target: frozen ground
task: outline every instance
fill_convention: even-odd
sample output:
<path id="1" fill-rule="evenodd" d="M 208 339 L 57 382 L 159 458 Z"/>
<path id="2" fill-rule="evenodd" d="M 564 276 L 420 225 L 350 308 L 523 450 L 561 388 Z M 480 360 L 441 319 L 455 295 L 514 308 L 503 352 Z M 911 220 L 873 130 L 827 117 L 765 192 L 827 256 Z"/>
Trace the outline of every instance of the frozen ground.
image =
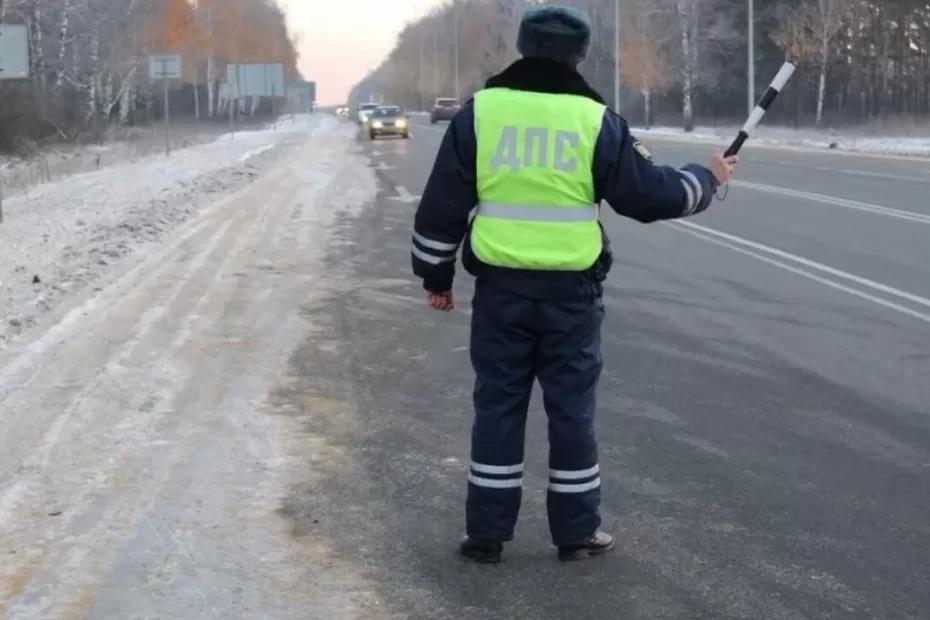
<path id="1" fill-rule="evenodd" d="M 94 172 L 77 174 L 4 200 L 4 222 L 0 226 L 0 347 L 12 336 L 31 326 L 44 313 L 101 278 L 116 262 L 158 241 L 164 233 L 219 197 L 243 187 L 278 160 L 287 147 L 301 141 L 313 128 L 332 128 L 336 120 L 323 116 L 298 116 L 279 123 L 278 128 L 227 135 L 205 144 L 177 151 L 169 158 L 156 154 L 131 163 L 113 165 Z"/>
<path id="2" fill-rule="evenodd" d="M 281 511 L 283 498 L 295 492 L 314 507 L 327 500 L 317 482 L 327 468 L 351 466 L 327 437 L 308 431 L 309 422 L 332 425 L 350 405 L 297 390 L 291 384 L 315 378 L 313 359 L 305 372 L 291 364 L 301 345 L 338 346 L 308 307 L 341 283 L 324 262 L 339 226 L 376 198 L 376 180 L 348 124 L 327 118 L 299 121 L 277 134 L 267 133 L 192 149 L 169 161 L 153 159 L 48 186 L 28 201 L 14 201 L 2 239 L 7 296 L 3 303 L 30 317 L 68 293 L 96 279 L 102 290 L 67 301 L 0 351 L 0 610 L 0 617 L 16 620 L 85 619 L 379 619 L 388 617 L 358 561 L 334 553 L 331 540 L 315 531 L 316 515 L 301 529 Z M 42 285 L 30 285 L 32 271 L 42 272 Z"/>
<path id="3" fill-rule="evenodd" d="M 162 154 L 165 149 L 164 129 L 160 122 L 148 127 L 135 127 L 115 129 L 109 132 L 105 142 L 101 144 L 59 144 L 43 147 L 36 143 L 23 143 L 19 155 L 0 155 L 0 177 L 5 197 L 30 191 L 38 185 L 63 179 L 76 174 L 95 171 L 114 165 L 135 162 L 148 157 Z M 172 149 L 176 151 L 202 145 L 211 142 L 229 131 L 228 125 L 224 123 L 208 123 L 187 119 L 181 119 L 171 125 Z M 260 130 L 270 125 L 266 122 L 248 118 L 249 125 L 239 128 L 241 132 Z"/>
<path id="4" fill-rule="evenodd" d="M 884 136 L 880 130 L 838 131 L 761 126 L 752 139 L 753 143 L 775 146 L 798 147 L 816 149 L 830 149 L 891 155 L 930 156 L 930 127 L 924 128 L 923 132 L 914 132 L 910 135 L 904 135 L 899 131 L 886 131 Z M 634 134 L 643 137 L 672 137 L 689 141 L 728 144 L 737 134 L 739 127 L 697 127 L 693 133 L 687 133 L 679 128 L 670 127 L 634 128 Z"/>

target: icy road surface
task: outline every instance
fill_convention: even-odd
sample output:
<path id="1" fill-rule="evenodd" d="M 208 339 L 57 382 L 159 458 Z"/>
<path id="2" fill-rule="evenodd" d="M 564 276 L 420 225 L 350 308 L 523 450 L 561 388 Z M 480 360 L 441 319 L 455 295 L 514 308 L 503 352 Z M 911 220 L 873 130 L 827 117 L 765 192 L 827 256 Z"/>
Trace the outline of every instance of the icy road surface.
<path id="1" fill-rule="evenodd" d="M 370 618 L 377 603 L 358 571 L 333 557 L 324 539 L 296 533 L 278 509 L 294 484 L 313 489 L 302 463 L 327 449 L 323 440 L 304 431 L 300 411 L 284 411 L 273 395 L 287 383 L 288 359 L 301 339 L 314 332 L 312 317 L 300 310 L 320 292 L 321 262 L 335 222 L 373 199 L 377 186 L 349 126 L 324 117 L 287 136 L 285 154 L 248 184 L 217 199 L 156 243 L 147 243 L 101 290 L 74 303 L 68 311 L 47 313 L 0 355 L 0 616 L 18 620 L 64 620 L 72 618 Z M 142 162 L 123 170 L 128 186 L 103 187 L 103 201 L 150 200 L 153 188 L 176 200 L 188 195 L 168 187 L 248 158 L 251 147 L 218 144 L 164 163 Z M 86 216 L 58 201 L 46 213 L 106 221 L 114 231 L 126 231 L 119 216 L 102 207 Z M 94 174 L 72 181 L 76 200 L 92 199 Z M 193 171 L 185 167 L 208 161 L 211 153 L 216 162 Z M 44 215 L 37 211 L 27 223 L 35 227 Z M 102 171 L 98 177 L 113 182 L 113 171 Z M 172 211 L 190 206 L 174 202 Z"/>

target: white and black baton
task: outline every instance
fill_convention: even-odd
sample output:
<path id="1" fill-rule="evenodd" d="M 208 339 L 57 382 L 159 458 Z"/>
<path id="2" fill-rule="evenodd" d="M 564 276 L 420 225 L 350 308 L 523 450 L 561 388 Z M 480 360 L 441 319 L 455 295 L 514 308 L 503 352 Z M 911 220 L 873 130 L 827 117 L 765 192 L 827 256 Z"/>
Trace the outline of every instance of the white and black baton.
<path id="1" fill-rule="evenodd" d="M 734 141 L 725 153 L 725 157 L 730 157 L 737 154 L 763 118 L 772 103 L 780 93 L 797 68 L 793 61 L 786 61 L 768 88 Z"/>

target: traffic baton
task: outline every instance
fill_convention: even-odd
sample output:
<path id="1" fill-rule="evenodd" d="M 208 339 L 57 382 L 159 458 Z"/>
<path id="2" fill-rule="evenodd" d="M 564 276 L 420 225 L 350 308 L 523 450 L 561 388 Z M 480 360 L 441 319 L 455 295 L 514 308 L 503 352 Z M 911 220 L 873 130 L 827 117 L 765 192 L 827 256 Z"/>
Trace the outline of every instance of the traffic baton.
<path id="1" fill-rule="evenodd" d="M 780 93 L 797 68 L 795 63 L 791 61 L 786 61 L 749 117 L 746 123 L 723 156 L 730 157 L 737 154 L 763 118 L 772 103 Z"/>

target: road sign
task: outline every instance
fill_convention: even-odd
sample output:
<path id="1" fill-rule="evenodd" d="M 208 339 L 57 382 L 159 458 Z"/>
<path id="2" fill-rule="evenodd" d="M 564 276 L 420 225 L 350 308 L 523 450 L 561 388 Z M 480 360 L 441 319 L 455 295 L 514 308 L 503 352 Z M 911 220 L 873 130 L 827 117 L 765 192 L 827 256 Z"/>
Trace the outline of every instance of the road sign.
<path id="1" fill-rule="evenodd" d="M 171 151 L 170 126 L 170 111 L 169 80 L 181 78 L 181 55 L 176 55 L 165 54 L 161 55 L 153 55 L 149 56 L 149 66 L 150 78 L 154 80 L 162 79 L 164 92 L 163 96 L 165 129 L 165 146 L 166 156 L 170 156 Z"/>
<path id="2" fill-rule="evenodd" d="M 22 25 L 0 24 L 0 80 L 19 79 L 27 79 L 30 73 L 27 28 Z"/>
<path id="3" fill-rule="evenodd" d="M 283 63 L 242 63 L 227 65 L 227 81 L 234 97 L 283 97 L 286 93 L 285 86 L 284 67 Z"/>
<path id="4" fill-rule="evenodd" d="M 161 55 L 149 55 L 149 71 L 151 79 L 179 79 L 182 77 L 181 72 L 181 55 L 176 55 L 165 54 Z"/>
<path id="5" fill-rule="evenodd" d="M 0 24 L 0 80 L 16 80 L 27 79 L 30 73 L 27 30 L 25 26 L 20 25 Z M 0 185 L 0 223 L 3 222 L 2 187 Z"/>

